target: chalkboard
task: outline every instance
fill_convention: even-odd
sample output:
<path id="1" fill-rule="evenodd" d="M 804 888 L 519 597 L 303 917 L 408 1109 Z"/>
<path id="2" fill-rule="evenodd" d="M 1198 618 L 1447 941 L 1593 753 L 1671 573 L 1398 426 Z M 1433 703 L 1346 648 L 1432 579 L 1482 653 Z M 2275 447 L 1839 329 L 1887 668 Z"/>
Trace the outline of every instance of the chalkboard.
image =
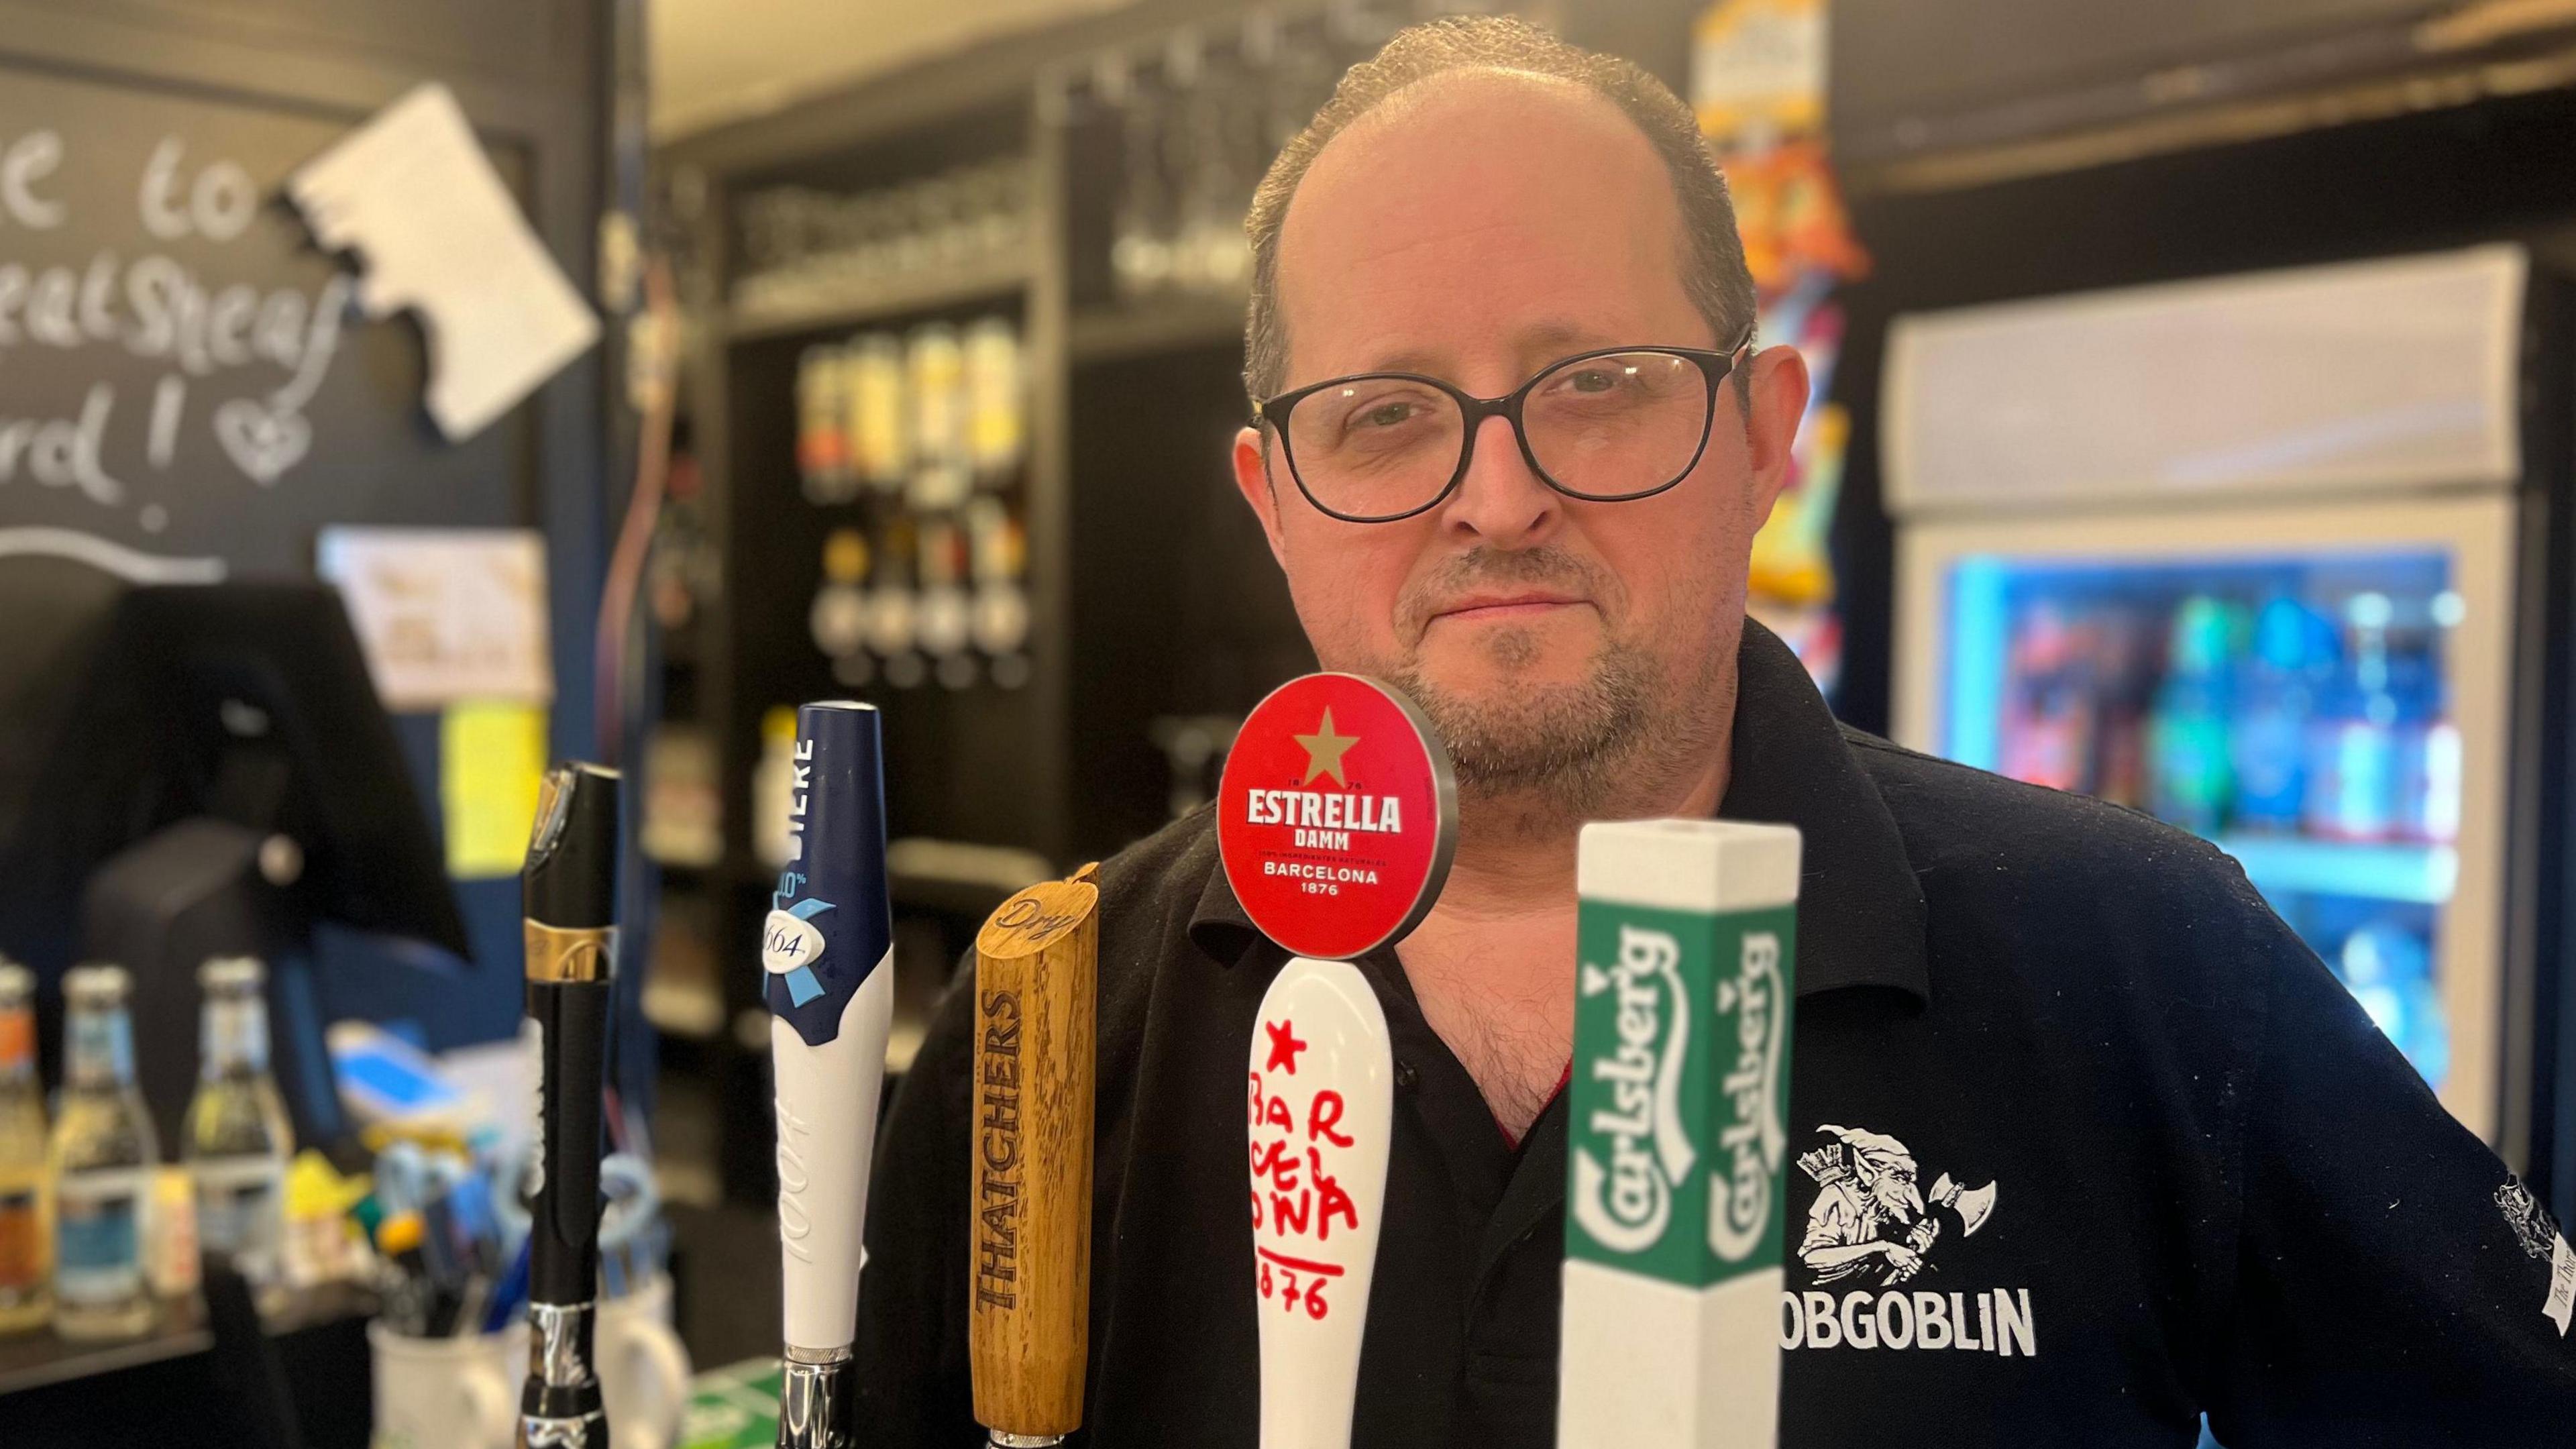
<path id="1" fill-rule="evenodd" d="M 0 67 L 0 554 L 65 551 L 137 577 L 178 578 L 309 573 L 316 530 L 325 523 L 501 525 L 536 521 L 534 420 L 524 408 L 460 445 L 439 440 L 422 412 L 423 336 L 409 319 L 370 323 L 357 315 L 354 272 L 318 249 L 279 193 L 284 177 L 366 117 L 218 99 L 187 91 Z M 515 188 L 526 173 L 525 159 L 502 147 L 493 157 Z"/>

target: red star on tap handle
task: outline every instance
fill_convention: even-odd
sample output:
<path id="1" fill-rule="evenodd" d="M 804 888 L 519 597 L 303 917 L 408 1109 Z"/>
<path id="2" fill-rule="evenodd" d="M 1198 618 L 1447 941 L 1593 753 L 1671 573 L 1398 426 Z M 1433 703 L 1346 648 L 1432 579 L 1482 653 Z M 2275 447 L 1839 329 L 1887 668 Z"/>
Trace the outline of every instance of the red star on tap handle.
<path id="1" fill-rule="evenodd" d="M 1264 1022 L 1264 1029 L 1270 1037 L 1270 1053 L 1264 1071 L 1284 1068 L 1292 1076 L 1296 1071 L 1296 1053 L 1307 1048 L 1308 1044 L 1293 1035 L 1293 1021 L 1283 1021 L 1275 1025 Z"/>

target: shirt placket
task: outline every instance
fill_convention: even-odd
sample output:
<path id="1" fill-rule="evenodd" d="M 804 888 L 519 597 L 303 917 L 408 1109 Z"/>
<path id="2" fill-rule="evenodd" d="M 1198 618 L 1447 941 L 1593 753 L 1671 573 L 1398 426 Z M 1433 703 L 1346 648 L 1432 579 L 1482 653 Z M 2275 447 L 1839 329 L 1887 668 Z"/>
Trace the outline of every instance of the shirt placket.
<path id="1" fill-rule="evenodd" d="M 1544 1110 L 1517 1149 L 1507 1142 L 1473 1077 L 1422 1016 L 1398 961 L 1385 952 L 1364 962 L 1386 1008 L 1396 1064 L 1398 1110 L 1411 1113 L 1454 1190 L 1449 1212 L 1460 1242 L 1474 1246 L 1461 1260 L 1468 1273 L 1460 1295 L 1461 1397 L 1453 1442 L 1489 1445 L 1550 1442 L 1553 1418 L 1528 1412 L 1534 1392 L 1552 1397 L 1556 1307 L 1565 1165 L 1565 1105 L 1562 1093 Z"/>

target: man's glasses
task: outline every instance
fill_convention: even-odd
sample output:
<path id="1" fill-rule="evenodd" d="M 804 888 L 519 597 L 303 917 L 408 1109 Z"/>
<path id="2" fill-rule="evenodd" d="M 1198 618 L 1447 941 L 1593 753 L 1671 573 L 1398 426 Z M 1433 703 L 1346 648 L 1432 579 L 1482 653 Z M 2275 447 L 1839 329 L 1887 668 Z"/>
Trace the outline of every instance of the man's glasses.
<path id="1" fill-rule="evenodd" d="M 1508 419 L 1528 467 L 1555 492 L 1583 501 L 1623 501 L 1651 496 L 1677 485 L 1697 464 L 1710 433 L 1718 388 L 1750 347 L 1749 335 L 1733 349 L 1619 348 L 1583 353 L 1551 364 L 1510 395 L 1480 400 L 1437 378 L 1407 373 L 1374 373 L 1332 379 L 1270 398 L 1258 406 L 1257 419 L 1275 431 L 1296 486 L 1320 511 L 1346 522 L 1387 522 L 1416 515 L 1443 502 L 1467 474 L 1480 423 L 1497 414 Z"/>

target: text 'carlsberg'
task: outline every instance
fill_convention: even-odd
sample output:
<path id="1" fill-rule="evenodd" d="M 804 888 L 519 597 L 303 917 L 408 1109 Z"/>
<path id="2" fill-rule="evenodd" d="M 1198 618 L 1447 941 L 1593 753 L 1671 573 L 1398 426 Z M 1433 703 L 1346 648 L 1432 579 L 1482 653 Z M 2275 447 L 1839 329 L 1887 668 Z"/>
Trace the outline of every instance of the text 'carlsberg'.
<path id="1" fill-rule="evenodd" d="M 1700 1218 L 1697 1171 L 1706 1172 L 1706 1249 L 1718 1265 L 1754 1265 L 1778 1252 L 1769 1242 L 1786 1142 L 1786 985 L 1781 934 L 1754 924 L 1741 928 L 1724 974 L 1710 972 L 1707 947 L 1652 925 L 1621 921 L 1612 965 L 1580 964 L 1577 1069 L 1603 1091 L 1583 1093 L 1589 1107 L 1574 1131 L 1571 1215 L 1600 1250 L 1619 1255 L 1679 1253 L 1672 1263 L 1656 1269 L 1706 1282 L 1684 1266 L 1694 1255 L 1671 1237 L 1680 1210 L 1695 1231 Z"/>
<path id="2" fill-rule="evenodd" d="M 1606 973 L 1586 962 L 1582 970 L 1581 993 L 1588 998 L 1615 989 L 1617 1041 L 1614 1051 L 1593 1061 L 1593 1077 L 1610 1087 L 1611 1107 L 1593 1112 L 1588 1125 L 1592 1136 L 1608 1141 L 1607 1171 L 1586 1146 L 1575 1148 L 1576 1188 L 1572 1210 L 1582 1228 L 1611 1251 L 1638 1252 L 1661 1239 L 1669 1225 L 1672 1193 L 1698 1159 L 1679 1104 L 1691 1030 L 1690 1002 L 1678 971 L 1679 945 L 1669 933 L 1630 926 L 1621 929 L 1618 961 Z"/>

